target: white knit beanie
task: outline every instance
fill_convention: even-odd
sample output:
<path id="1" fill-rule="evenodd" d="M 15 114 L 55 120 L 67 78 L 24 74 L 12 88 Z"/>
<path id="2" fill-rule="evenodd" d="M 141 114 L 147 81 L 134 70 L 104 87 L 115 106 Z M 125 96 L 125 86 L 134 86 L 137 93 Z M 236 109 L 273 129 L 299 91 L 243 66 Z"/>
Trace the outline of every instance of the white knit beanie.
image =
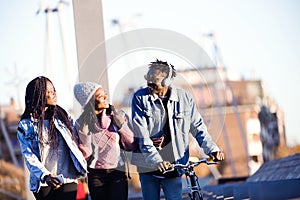
<path id="1" fill-rule="evenodd" d="M 76 99 L 84 109 L 85 105 L 86 107 L 86 105 L 90 100 L 93 96 L 97 89 L 102 88 L 102 86 L 96 83 L 90 82 L 82 82 L 75 84 L 74 89 L 74 95 Z"/>

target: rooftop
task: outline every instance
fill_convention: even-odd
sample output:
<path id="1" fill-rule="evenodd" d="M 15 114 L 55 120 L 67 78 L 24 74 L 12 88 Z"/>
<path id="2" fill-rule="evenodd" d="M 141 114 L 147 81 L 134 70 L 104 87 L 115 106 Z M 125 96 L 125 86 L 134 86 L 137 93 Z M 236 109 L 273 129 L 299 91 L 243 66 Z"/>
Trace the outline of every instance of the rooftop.
<path id="1" fill-rule="evenodd" d="M 270 181 L 284 180 L 291 179 L 300 179 L 300 153 L 294 155 L 279 159 L 263 163 L 263 165 L 251 176 L 245 181 L 247 182 Z"/>

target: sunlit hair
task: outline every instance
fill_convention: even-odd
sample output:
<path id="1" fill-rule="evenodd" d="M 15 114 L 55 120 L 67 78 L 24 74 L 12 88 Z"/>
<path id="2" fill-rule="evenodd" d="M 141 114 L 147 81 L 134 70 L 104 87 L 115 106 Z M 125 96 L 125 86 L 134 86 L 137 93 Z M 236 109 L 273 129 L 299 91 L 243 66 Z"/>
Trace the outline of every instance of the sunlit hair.
<path id="1" fill-rule="evenodd" d="M 35 123 L 37 123 L 38 127 L 38 131 L 39 141 L 43 143 L 49 143 L 54 144 L 55 148 L 57 145 L 57 138 L 56 129 L 54 123 L 54 119 L 57 118 L 61 120 L 71 132 L 72 136 L 75 136 L 73 131 L 71 122 L 70 122 L 68 114 L 64 109 L 57 105 L 56 106 L 50 105 L 52 106 L 46 104 L 46 98 L 47 82 L 49 82 L 53 85 L 51 81 L 47 78 L 43 76 L 39 76 L 28 83 L 26 88 L 25 99 L 25 110 L 20 119 L 31 119 Z M 47 141 L 44 140 L 42 136 L 42 132 L 45 118 L 49 120 L 49 136 Z M 45 111 L 46 106 L 49 108 Z"/>
<path id="2" fill-rule="evenodd" d="M 172 74 L 170 78 L 176 77 L 176 71 L 173 65 L 163 61 L 156 59 L 156 61 L 150 63 L 149 65 L 149 69 L 147 76 L 151 74 L 148 74 L 151 73 L 156 70 L 158 70 L 164 73 L 169 74 L 170 68 L 171 66 L 172 70 Z"/>

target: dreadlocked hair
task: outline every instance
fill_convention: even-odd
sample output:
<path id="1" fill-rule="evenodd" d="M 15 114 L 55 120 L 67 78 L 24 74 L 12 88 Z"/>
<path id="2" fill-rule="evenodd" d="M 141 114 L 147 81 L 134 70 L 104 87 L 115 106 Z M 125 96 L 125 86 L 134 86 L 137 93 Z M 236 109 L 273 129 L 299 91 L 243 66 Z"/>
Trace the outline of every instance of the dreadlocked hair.
<path id="1" fill-rule="evenodd" d="M 43 76 L 39 76 L 28 83 L 26 88 L 25 101 L 25 110 L 20 119 L 31 119 L 35 123 L 37 123 L 38 129 L 38 138 L 41 143 L 46 143 L 53 144 L 55 148 L 58 146 L 56 129 L 54 123 L 54 119 L 57 118 L 61 120 L 66 126 L 70 131 L 74 138 L 74 132 L 67 112 L 61 107 L 57 105 L 51 106 L 46 104 L 46 100 L 47 82 L 50 82 L 53 86 L 53 83 L 47 78 Z M 49 119 L 49 130 L 48 134 L 49 134 L 47 141 L 42 137 L 42 133 L 44 124 L 44 120 Z M 45 110 L 45 109 L 46 107 L 49 107 Z"/>
<path id="2" fill-rule="evenodd" d="M 150 63 L 149 66 L 149 70 L 158 70 L 162 72 L 167 74 L 172 73 L 171 78 L 177 77 L 176 76 L 176 71 L 173 65 L 163 61 L 156 59 L 156 61 Z M 170 69 L 172 69 L 172 72 L 170 72 Z"/>

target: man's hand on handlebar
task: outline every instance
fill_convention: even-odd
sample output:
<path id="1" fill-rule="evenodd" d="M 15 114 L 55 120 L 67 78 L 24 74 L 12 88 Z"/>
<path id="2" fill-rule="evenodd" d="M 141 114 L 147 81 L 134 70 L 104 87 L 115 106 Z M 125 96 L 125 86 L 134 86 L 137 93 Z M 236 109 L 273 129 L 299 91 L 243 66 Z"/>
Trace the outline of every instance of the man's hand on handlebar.
<path id="1" fill-rule="evenodd" d="M 169 169 L 170 169 L 172 165 L 171 164 L 169 161 L 164 161 L 159 163 L 158 162 L 157 167 L 160 172 L 164 172 Z"/>
<path id="2" fill-rule="evenodd" d="M 212 157 L 213 161 L 220 161 L 224 160 L 225 156 L 223 151 L 215 151 L 217 152 L 213 152 L 209 155 L 211 159 Z"/>

